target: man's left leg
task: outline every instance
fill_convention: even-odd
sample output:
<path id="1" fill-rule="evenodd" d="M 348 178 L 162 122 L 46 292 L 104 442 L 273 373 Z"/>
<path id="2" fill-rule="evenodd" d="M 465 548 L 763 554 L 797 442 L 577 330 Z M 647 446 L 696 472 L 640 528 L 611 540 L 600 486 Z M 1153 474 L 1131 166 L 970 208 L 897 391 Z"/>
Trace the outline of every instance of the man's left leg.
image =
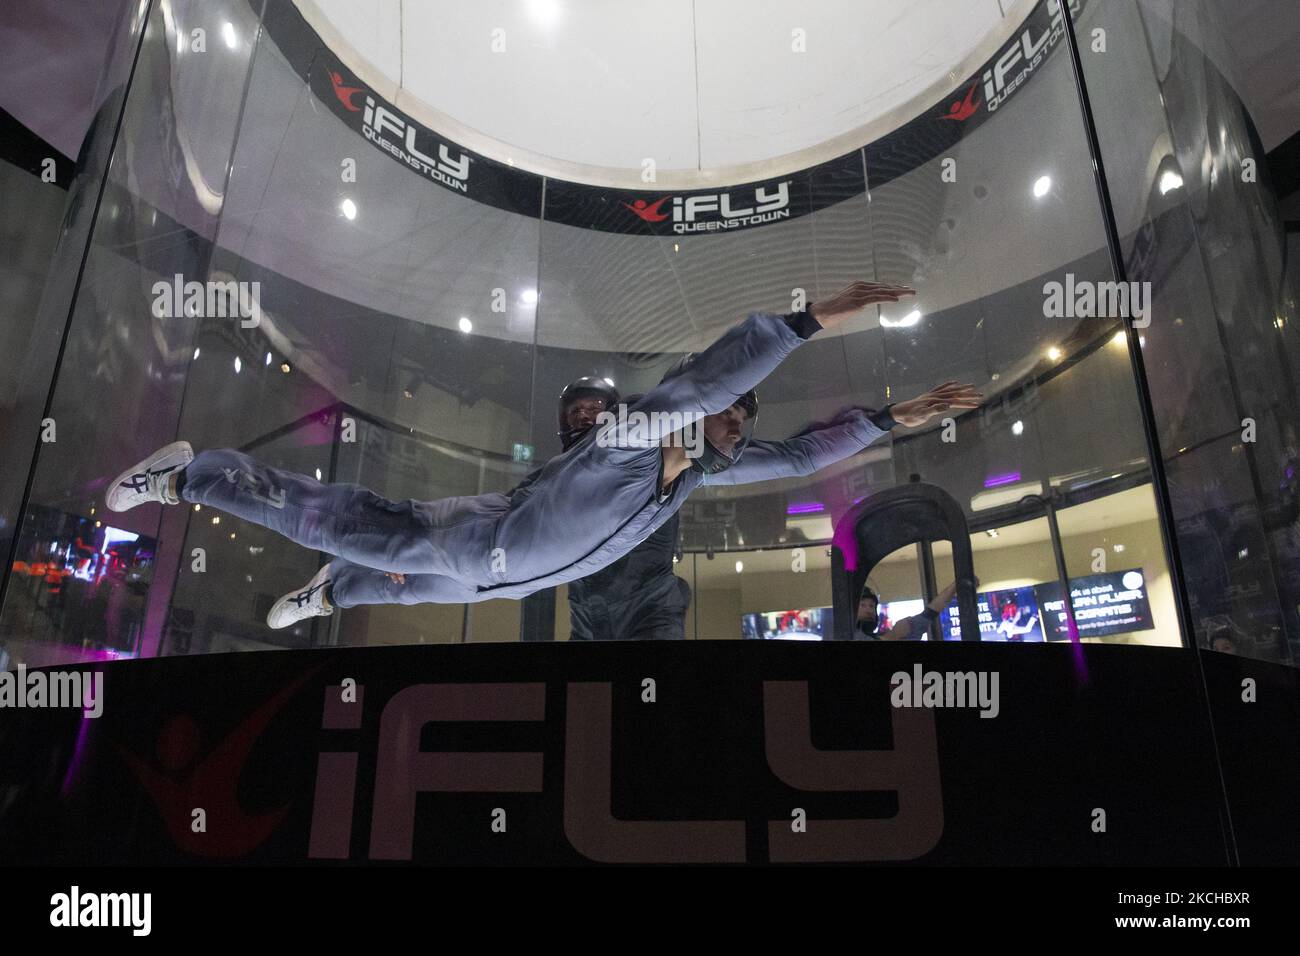
<path id="1" fill-rule="evenodd" d="M 267 616 L 267 624 L 274 629 L 284 628 L 308 617 L 331 615 L 335 607 L 346 608 L 362 605 L 396 604 L 409 605 L 429 603 L 472 603 L 479 600 L 477 589 L 444 575 L 430 574 L 403 574 L 400 581 L 389 573 L 359 565 L 341 558 L 335 558 L 321 569 L 305 587 L 287 593 L 276 602 Z"/>

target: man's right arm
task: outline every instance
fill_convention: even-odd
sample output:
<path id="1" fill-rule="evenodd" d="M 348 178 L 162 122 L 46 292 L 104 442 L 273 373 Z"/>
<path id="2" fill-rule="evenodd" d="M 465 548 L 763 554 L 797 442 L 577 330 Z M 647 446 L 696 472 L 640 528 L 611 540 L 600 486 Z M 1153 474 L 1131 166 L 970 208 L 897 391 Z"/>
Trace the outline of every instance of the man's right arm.
<path id="1" fill-rule="evenodd" d="M 687 424 L 727 409 L 748 391 L 757 387 L 795 348 L 821 328 L 837 328 L 870 304 L 896 303 L 901 298 L 915 293 L 908 287 L 859 280 L 805 310 L 785 316 L 756 312 L 698 355 L 683 372 L 656 386 L 628 411 L 629 420 L 621 425 L 606 422 L 598 439 L 603 446 L 645 448 L 656 446 L 667 436 Z M 632 412 L 648 413 L 631 420 Z"/>
<path id="2" fill-rule="evenodd" d="M 900 620 L 887 632 L 881 635 L 881 640 L 919 640 L 928 630 L 930 625 L 952 601 L 956 593 L 956 582 L 954 581 L 942 590 L 927 606 L 921 613 Z"/>
<path id="3" fill-rule="evenodd" d="M 821 327 L 805 312 L 784 316 L 756 311 L 698 355 L 681 373 L 659 384 L 628 409 L 626 428 L 612 421 L 599 426 L 604 432 L 600 443 L 620 447 L 642 448 L 657 445 L 668 435 L 708 415 L 723 412 L 748 391 L 755 388 L 790 354 Z"/>

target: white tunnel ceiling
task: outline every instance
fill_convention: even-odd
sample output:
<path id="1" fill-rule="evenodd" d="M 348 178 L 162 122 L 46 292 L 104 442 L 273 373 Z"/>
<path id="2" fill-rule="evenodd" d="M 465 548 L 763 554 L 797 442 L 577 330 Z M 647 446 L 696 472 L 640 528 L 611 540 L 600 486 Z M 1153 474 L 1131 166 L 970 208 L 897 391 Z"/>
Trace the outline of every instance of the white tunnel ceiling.
<path id="1" fill-rule="evenodd" d="M 645 159 L 654 159 L 662 184 L 676 189 L 710 178 L 743 182 L 741 170 L 785 156 L 785 161 L 761 167 L 760 176 L 797 169 L 858 146 L 942 97 L 1011 32 L 1032 6 L 1030 0 L 661 0 L 494 0 L 469 4 L 434 0 L 293 0 L 304 16 L 355 73 L 417 119 L 485 155 L 542 173 L 585 182 L 636 185 Z M 799 30 L 806 52 L 793 52 Z"/>

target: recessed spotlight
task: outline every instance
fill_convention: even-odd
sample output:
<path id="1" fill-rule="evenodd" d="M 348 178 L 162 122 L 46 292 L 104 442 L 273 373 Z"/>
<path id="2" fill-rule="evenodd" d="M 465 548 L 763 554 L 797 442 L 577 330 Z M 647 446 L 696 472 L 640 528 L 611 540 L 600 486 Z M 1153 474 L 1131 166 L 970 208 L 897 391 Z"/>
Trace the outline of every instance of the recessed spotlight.
<path id="1" fill-rule="evenodd" d="M 272 354 L 268 351 L 265 356 L 265 365 L 270 366 L 272 359 Z"/>
<path id="2" fill-rule="evenodd" d="M 1062 356 L 1061 350 L 1058 347 L 1052 346 L 1047 351 L 1047 356 L 1050 360 L 1055 361 L 1059 360 Z"/>
<path id="3" fill-rule="evenodd" d="M 459 320 L 458 325 L 461 332 L 467 334 L 471 332 L 473 327 L 471 320 L 463 316 Z"/>
<path id="4" fill-rule="evenodd" d="M 196 347 L 193 354 L 193 360 L 197 360 L 200 356 L 201 350 L 200 348 Z"/>
<path id="5" fill-rule="evenodd" d="M 220 521 L 220 516 L 213 516 L 210 522 L 214 525 L 219 525 Z"/>
<path id="6" fill-rule="evenodd" d="M 1050 190 L 1052 183 L 1051 177 L 1046 176 L 1041 176 L 1035 182 L 1033 186 L 1033 193 L 1036 198 L 1040 198 L 1046 195 Z"/>
<path id="7" fill-rule="evenodd" d="M 743 572 L 744 564 L 743 566 L 743 561 L 739 560 L 735 562 L 735 569 L 737 573 Z"/>
<path id="8" fill-rule="evenodd" d="M 1024 426 L 1023 421 L 1019 420 L 1013 423 L 1011 430 L 1013 434 L 1018 436 L 1022 434 L 1024 430 Z"/>
<path id="9" fill-rule="evenodd" d="M 345 198 L 340 205 L 341 210 L 344 216 L 349 220 L 355 220 L 357 213 L 357 207 L 354 201 L 349 198 Z"/>
<path id="10" fill-rule="evenodd" d="M 232 49 L 236 48 L 238 44 L 238 38 L 233 24 L 228 21 L 223 24 L 222 33 L 224 39 L 228 47 Z"/>
<path id="11" fill-rule="evenodd" d="M 240 357 L 236 356 L 234 360 L 234 369 L 237 375 L 241 372 L 242 367 L 242 363 Z"/>
<path id="12" fill-rule="evenodd" d="M 536 289 L 525 289 L 521 295 L 521 299 L 524 304 L 529 305 L 537 304 L 536 303 L 540 297 Z"/>
<path id="13" fill-rule="evenodd" d="M 291 370 L 291 365 L 286 361 L 280 364 L 280 369 L 283 373 L 288 374 Z"/>
<path id="14" fill-rule="evenodd" d="M 319 482 L 322 478 L 322 473 L 320 468 L 315 468 L 315 477 Z"/>

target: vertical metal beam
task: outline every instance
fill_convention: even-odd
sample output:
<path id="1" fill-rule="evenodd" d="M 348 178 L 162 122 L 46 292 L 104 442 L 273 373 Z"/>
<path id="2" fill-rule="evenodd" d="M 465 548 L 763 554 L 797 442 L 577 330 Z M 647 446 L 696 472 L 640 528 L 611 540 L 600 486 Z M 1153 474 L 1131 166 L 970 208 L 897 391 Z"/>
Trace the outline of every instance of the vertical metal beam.
<path id="1" fill-rule="evenodd" d="M 922 579 L 923 602 L 928 606 L 935 597 L 938 591 L 934 565 L 932 543 L 926 539 L 917 543 L 919 561 Z M 940 627 L 939 617 L 929 623 L 929 635 L 931 641 L 939 641 L 943 639 Z"/>

